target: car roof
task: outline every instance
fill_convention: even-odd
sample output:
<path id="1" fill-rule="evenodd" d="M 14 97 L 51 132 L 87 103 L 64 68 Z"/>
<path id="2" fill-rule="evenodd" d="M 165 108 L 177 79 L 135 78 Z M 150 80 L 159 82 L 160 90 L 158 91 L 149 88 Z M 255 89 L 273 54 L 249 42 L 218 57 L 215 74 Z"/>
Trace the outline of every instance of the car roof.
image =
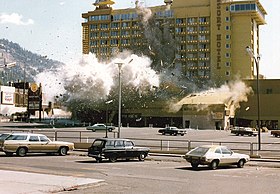
<path id="1" fill-rule="evenodd" d="M 227 146 L 215 145 L 203 145 L 201 146 L 197 146 L 200 147 L 208 148 L 215 149 L 221 147 L 225 147 Z"/>
<path id="2" fill-rule="evenodd" d="M 23 133 L 25 132 L 21 133 L 17 132 L 16 133 L 12 132 L 13 133 L 8 133 L 6 134 L 17 135 L 35 135 L 46 136 L 46 135 L 34 133 Z"/>
<path id="3" fill-rule="evenodd" d="M 98 138 L 94 140 L 110 141 L 118 140 L 125 141 L 132 141 L 130 139 L 126 139 L 116 138 Z"/>

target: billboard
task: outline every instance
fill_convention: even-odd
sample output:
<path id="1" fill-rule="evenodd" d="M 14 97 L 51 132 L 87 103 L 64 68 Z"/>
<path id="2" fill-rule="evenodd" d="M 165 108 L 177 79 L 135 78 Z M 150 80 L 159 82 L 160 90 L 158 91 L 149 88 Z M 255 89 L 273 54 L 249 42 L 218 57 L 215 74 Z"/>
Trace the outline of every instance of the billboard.
<path id="1" fill-rule="evenodd" d="M 13 105 L 14 103 L 14 93 L 10 92 L 3 92 L 2 90 L 1 95 L 1 104 Z"/>

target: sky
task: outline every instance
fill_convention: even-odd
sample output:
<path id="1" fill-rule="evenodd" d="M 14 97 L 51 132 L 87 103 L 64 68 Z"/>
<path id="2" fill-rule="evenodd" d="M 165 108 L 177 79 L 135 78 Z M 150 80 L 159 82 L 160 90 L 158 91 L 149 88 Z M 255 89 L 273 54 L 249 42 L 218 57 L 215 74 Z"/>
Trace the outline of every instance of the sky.
<path id="1" fill-rule="evenodd" d="M 24 48 L 30 51 L 46 57 L 68 63 L 80 57 L 82 52 L 82 29 L 81 24 L 83 21 L 81 14 L 94 10 L 93 4 L 96 0 L 0 0 L 0 38 L 4 38 L 10 41 L 17 43 Z M 260 65 L 260 71 L 266 78 L 275 79 L 280 79 L 280 56 L 279 51 L 280 39 L 278 35 L 280 28 L 277 21 L 280 17 L 280 1 L 260 0 L 268 14 L 266 17 L 267 25 L 260 26 L 260 52 L 261 56 Z M 114 9 L 135 7 L 135 0 L 115 0 Z M 162 5 L 164 0 L 140 0 L 147 6 Z"/>

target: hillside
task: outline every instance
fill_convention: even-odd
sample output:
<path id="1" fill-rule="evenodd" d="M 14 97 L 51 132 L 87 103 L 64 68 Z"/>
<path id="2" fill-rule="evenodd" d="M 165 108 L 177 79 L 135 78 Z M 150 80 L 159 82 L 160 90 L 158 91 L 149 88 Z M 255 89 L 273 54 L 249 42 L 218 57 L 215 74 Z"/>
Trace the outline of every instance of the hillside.
<path id="1" fill-rule="evenodd" d="M 42 56 L 31 52 L 23 48 L 18 44 L 5 39 L 0 39 L 0 76 L 1 74 L 0 82 L 5 85 L 10 81 L 14 82 L 21 81 L 33 82 L 36 75 L 48 69 L 54 69 L 62 65 L 64 63 L 50 59 L 49 60 L 46 56 Z M 7 64 L 11 63 L 16 61 L 16 65 L 12 67 L 4 67 L 4 63 Z"/>

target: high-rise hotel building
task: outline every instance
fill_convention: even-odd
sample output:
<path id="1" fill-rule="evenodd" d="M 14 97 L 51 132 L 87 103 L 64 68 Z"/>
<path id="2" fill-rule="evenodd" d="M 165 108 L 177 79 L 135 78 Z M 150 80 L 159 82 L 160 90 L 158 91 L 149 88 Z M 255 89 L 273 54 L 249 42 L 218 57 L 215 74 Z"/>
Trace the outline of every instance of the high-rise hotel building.
<path id="1" fill-rule="evenodd" d="M 237 77 L 241 79 L 254 79 L 255 67 L 254 60 L 246 53 L 246 47 L 250 46 L 253 50 L 256 56 L 259 54 L 260 43 L 259 38 L 259 26 L 266 24 L 265 19 L 266 11 L 258 0 L 163 0 L 163 5 L 147 8 L 152 11 L 152 17 L 155 22 L 155 26 L 163 30 L 168 24 L 168 30 L 175 44 L 170 46 L 175 47 L 174 58 L 174 62 L 181 67 L 182 74 L 189 80 L 196 82 L 211 82 L 217 85 L 221 85 Z M 82 24 L 83 29 L 82 46 L 84 54 L 95 53 L 100 60 L 108 60 L 116 50 L 121 51 L 127 49 L 141 49 L 145 46 L 149 47 L 149 43 L 145 39 L 144 27 L 141 21 L 144 16 L 140 17 L 139 12 L 137 8 L 119 9 L 114 9 L 110 6 L 115 3 L 110 0 L 98 0 L 94 3 L 95 9 L 81 15 L 85 20 Z"/>

